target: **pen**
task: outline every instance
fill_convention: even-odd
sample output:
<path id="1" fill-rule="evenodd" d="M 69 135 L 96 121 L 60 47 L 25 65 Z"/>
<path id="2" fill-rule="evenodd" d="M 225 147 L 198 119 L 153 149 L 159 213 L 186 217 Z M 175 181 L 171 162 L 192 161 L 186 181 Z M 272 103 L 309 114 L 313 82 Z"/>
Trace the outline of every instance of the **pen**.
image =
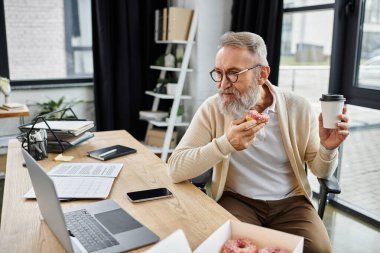
<path id="1" fill-rule="evenodd" d="M 108 155 L 117 151 L 117 149 L 114 149 L 110 150 L 99 155 L 99 157 L 103 157 Z"/>

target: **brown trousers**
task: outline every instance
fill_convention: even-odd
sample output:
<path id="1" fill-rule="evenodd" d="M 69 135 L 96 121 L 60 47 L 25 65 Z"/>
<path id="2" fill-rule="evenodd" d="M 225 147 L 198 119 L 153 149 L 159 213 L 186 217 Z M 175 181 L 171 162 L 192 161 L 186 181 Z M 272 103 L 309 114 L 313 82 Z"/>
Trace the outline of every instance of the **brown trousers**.
<path id="1" fill-rule="evenodd" d="M 312 204 L 307 200 L 305 196 L 295 196 L 280 200 L 268 201 L 251 199 L 235 193 L 225 191 L 218 203 L 237 218 L 241 221 L 248 223 L 273 229 L 304 237 L 304 253 L 328 253 L 332 251 L 328 235 L 323 223 Z"/>

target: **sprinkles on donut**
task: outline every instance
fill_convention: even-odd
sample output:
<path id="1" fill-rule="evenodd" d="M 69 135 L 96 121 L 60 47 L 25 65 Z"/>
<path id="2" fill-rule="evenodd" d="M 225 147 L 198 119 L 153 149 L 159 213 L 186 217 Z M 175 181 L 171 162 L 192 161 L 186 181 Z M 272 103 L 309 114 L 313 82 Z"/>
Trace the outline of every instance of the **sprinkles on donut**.
<path id="1" fill-rule="evenodd" d="M 249 239 L 243 238 L 245 239 L 231 239 L 226 242 L 223 247 L 222 253 L 258 253 L 258 250 L 256 245 Z"/>
<path id="2" fill-rule="evenodd" d="M 251 110 L 247 112 L 246 113 L 245 117 L 246 121 L 253 120 L 253 119 L 256 120 L 257 124 L 264 123 L 270 122 L 269 121 L 269 116 L 267 114 L 263 114 L 258 112 L 255 110 Z"/>

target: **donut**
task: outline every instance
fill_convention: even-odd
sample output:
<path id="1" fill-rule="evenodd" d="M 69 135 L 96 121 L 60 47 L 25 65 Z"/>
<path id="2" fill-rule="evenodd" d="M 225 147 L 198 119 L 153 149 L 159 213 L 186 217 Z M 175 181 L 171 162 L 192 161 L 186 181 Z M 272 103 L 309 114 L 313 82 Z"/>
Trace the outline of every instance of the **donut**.
<path id="1" fill-rule="evenodd" d="M 257 252 L 260 253 L 288 253 L 288 251 L 286 249 L 278 247 L 269 247 L 261 249 Z"/>
<path id="2" fill-rule="evenodd" d="M 247 239 L 230 239 L 224 244 L 223 248 L 222 253 L 258 253 L 258 250 L 256 245 L 251 240 Z"/>
<path id="3" fill-rule="evenodd" d="M 245 117 L 246 121 L 253 120 L 253 119 L 256 120 L 257 124 L 264 123 L 270 122 L 269 121 L 269 116 L 267 114 L 263 114 L 258 112 L 255 110 L 251 110 L 247 112 L 246 113 Z"/>

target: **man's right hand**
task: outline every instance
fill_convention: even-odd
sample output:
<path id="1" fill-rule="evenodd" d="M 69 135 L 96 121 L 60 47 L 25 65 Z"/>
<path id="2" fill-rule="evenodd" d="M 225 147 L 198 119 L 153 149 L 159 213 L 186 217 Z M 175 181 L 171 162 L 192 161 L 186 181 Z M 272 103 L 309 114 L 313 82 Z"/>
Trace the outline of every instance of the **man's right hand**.
<path id="1" fill-rule="evenodd" d="M 263 123 L 256 125 L 256 121 L 252 120 L 246 121 L 245 117 L 242 117 L 242 118 L 232 121 L 228 129 L 227 134 L 227 138 L 232 146 L 238 151 L 243 150 L 247 148 L 251 145 L 259 131 L 261 129 L 265 126 L 265 123 Z"/>

